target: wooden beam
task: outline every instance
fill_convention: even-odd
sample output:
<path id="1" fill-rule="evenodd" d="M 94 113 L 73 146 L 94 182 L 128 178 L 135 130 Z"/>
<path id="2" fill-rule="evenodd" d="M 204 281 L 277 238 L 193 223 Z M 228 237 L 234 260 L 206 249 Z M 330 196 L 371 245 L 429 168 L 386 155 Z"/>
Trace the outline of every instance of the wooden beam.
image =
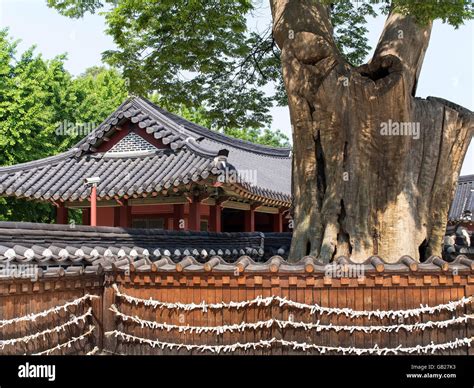
<path id="1" fill-rule="evenodd" d="M 254 210 L 257 212 L 271 214 L 278 214 L 279 212 L 279 208 L 266 206 L 259 206 Z"/>
<path id="2" fill-rule="evenodd" d="M 69 208 L 90 208 L 90 201 L 88 200 L 84 200 L 80 201 L 75 201 L 65 202 L 65 206 Z M 97 207 L 115 207 L 119 206 L 116 200 L 106 201 L 102 200 L 97 202 Z"/>
<path id="3" fill-rule="evenodd" d="M 132 226 L 131 213 L 132 208 L 129 205 L 128 200 L 123 200 L 123 204 L 119 209 L 119 226 L 121 227 L 128 228 Z"/>
<path id="4" fill-rule="evenodd" d="M 179 196 L 163 197 L 158 196 L 154 197 L 144 198 L 139 198 L 130 200 L 130 204 L 131 206 L 138 205 L 145 205 L 164 204 L 168 204 L 172 205 L 177 204 L 184 204 L 188 203 L 188 200 L 183 196 Z"/>
<path id="5" fill-rule="evenodd" d="M 180 227 L 180 223 L 185 220 L 184 219 L 184 204 L 177 204 L 173 205 L 173 230 L 178 230 L 176 231 L 182 230 Z"/>
<path id="6" fill-rule="evenodd" d="M 211 206 L 210 209 L 209 227 L 210 231 L 215 232 L 221 232 L 222 228 L 221 221 L 222 223 L 222 208 L 219 206 Z"/>
<path id="7" fill-rule="evenodd" d="M 207 198 L 201 201 L 202 204 L 205 204 L 211 206 L 215 206 L 216 204 L 216 200 L 213 198 L 209 198 L 211 197 Z"/>
<path id="8" fill-rule="evenodd" d="M 65 205 L 64 202 L 60 202 L 58 205 L 58 207 L 56 209 L 56 223 L 59 224 L 68 224 L 68 209 Z"/>
<path id="9" fill-rule="evenodd" d="M 223 202 L 222 205 L 223 208 L 227 208 L 239 210 L 250 210 L 250 204 L 246 203 L 239 202 L 233 201 L 228 201 L 230 200 Z"/>
<path id="10" fill-rule="evenodd" d="M 200 203 L 198 199 L 196 198 L 195 197 L 189 205 L 188 227 L 189 230 L 196 231 L 200 231 L 200 223 L 201 219 L 200 208 Z"/>
<path id="11" fill-rule="evenodd" d="M 283 216 L 281 212 L 276 213 L 278 214 L 273 214 L 273 231 L 276 232 L 283 232 Z"/>
<path id="12" fill-rule="evenodd" d="M 149 205 L 170 204 L 168 205 L 177 204 L 183 204 L 188 203 L 184 196 L 178 196 L 176 197 L 153 197 L 130 199 L 129 202 L 129 206 L 135 206 L 140 205 L 144 206 Z M 128 199 L 128 196 L 122 196 L 124 197 L 108 201 L 106 200 L 102 200 L 98 201 L 97 206 L 100 207 L 114 207 L 121 206 L 120 203 L 121 202 Z M 70 208 L 79 208 L 90 207 L 90 201 L 71 201 L 70 202 L 66 202 L 66 206 Z"/>
<path id="13" fill-rule="evenodd" d="M 255 211 L 253 207 L 251 206 L 249 210 L 244 211 L 244 231 L 247 232 L 254 232 L 255 230 Z"/>

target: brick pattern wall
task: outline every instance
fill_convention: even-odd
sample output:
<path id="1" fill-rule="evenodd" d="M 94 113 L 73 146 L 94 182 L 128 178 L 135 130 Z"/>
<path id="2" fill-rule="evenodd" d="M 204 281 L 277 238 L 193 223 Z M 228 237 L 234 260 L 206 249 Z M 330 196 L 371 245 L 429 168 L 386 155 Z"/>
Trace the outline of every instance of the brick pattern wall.
<path id="1" fill-rule="evenodd" d="M 128 134 L 111 149 L 106 153 L 120 153 L 127 152 L 148 151 L 152 151 L 156 150 L 156 147 L 148 142 L 140 136 L 133 132 L 131 132 Z"/>

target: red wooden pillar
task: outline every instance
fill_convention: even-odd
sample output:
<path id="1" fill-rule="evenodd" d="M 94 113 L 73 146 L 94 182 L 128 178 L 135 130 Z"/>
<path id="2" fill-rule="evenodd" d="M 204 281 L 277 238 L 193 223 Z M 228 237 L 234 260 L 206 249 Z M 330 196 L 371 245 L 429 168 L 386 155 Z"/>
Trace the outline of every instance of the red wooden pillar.
<path id="1" fill-rule="evenodd" d="M 119 207 L 118 216 L 119 220 L 118 221 L 118 226 L 126 228 L 130 228 L 132 224 L 131 223 L 131 206 L 129 206 L 128 201 L 129 200 L 123 200 L 123 204 Z"/>
<path id="2" fill-rule="evenodd" d="M 200 204 L 198 199 L 194 197 L 192 201 L 189 205 L 189 218 L 188 229 L 194 231 L 200 231 L 200 221 L 201 216 L 200 211 Z"/>
<path id="3" fill-rule="evenodd" d="M 56 209 L 56 223 L 59 224 L 68 224 L 68 209 L 69 208 L 65 207 L 64 203 L 60 202 L 57 208 Z"/>
<path id="4" fill-rule="evenodd" d="M 82 211 L 82 225 L 90 225 L 91 215 L 90 208 L 83 208 Z"/>
<path id="5" fill-rule="evenodd" d="M 114 210 L 113 219 L 113 226 L 115 227 L 119 227 L 120 225 L 120 207 L 114 207 L 113 210 Z"/>
<path id="6" fill-rule="evenodd" d="M 215 232 L 221 232 L 222 229 L 221 224 L 221 219 L 222 209 L 220 205 L 217 204 L 213 206 L 210 206 L 209 229 L 210 231 Z"/>
<path id="7" fill-rule="evenodd" d="M 173 230 L 178 230 L 176 231 L 182 230 L 180 227 L 180 223 L 185 220 L 184 219 L 184 204 L 177 204 L 173 205 Z"/>
<path id="8" fill-rule="evenodd" d="M 250 210 L 244 211 L 244 231 L 247 232 L 254 232 L 255 230 L 255 211 L 253 207 L 251 207 Z"/>
<path id="9" fill-rule="evenodd" d="M 273 215 L 273 232 L 283 232 L 283 216 L 282 212 L 278 212 L 278 213 Z"/>
<path id="10" fill-rule="evenodd" d="M 91 207 L 91 226 L 97 226 L 97 189 L 96 185 L 93 185 L 91 189 L 91 195 L 90 199 Z"/>

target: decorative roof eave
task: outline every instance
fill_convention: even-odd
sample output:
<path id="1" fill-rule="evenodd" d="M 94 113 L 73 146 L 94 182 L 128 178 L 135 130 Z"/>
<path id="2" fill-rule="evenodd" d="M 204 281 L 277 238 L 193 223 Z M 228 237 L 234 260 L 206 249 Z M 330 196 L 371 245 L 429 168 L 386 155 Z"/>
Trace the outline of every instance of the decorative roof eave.
<path id="1" fill-rule="evenodd" d="M 153 135 L 155 139 L 159 139 L 173 150 L 178 150 L 184 146 L 186 137 L 179 128 L 179 127 L 170 121 L 164 121 L 161 117 L 159 118 L 138 98 L 131 98 L 125 102 L 97 128 L 88 136 L 79 142 L 76 146 L 76 150 L 75 155 L 78 157 L 87 152 L 93 152 L 102 141 L 103 137 L 115 131 L 124 121 L 129 120 L 140 128 L 144 129 L 147 133 Z"/>
<path id="2" fill-rule="evenodd" d="M 249 201 L 259 202 L 272 207 L 285 208 L 289 208 L 291 205 L 291 196 L 283 193 L 259 187 L 246 182 L 241 178 L 237 169 L 231 164 L 227 162 L 227 158 L 225 157 L 222 159 L 215 158 L 215 164 L 219 174 L 215 176 L 215 180 L 211 183 L 221 185 L 230 191 L 234 192 L 239 196 Z M 236 173 L 236 182 L 221 182 L 217 179 L 222 172 L 227 169 Z"/>
<path id="3" fill-rule="evenodd" d="M 126 172 L 133 172 L 138 168 L 142 170 L 140 163 L 147 158 L 140 158 L 124 161 L 119 158 L 106 159 L 93 156 L 87 159 L 83 157 L 78 160 L 73 158 L 65 159 L 59 164 L 43 173 L 32 183 L 23 190 L 23 185 L 38 169 L 34 166 L 21 180 L 14 174 L 4 182 L 13 181 L 12 185 L 5 190 L 6 195 L 14 195 L 19 198 L 57 203 L 62 202 L 87 201 L 90 194 L 88 188 L 83 185 L 81 176 L 92 169 L 107 177 L 98 186 L 98 200 L 111 200 L 123 198 L 145 198 L 150 196 L 167 195 L 169 191 L 180 191 L 188 185 L 194 183 L 211 185 L 216 182 L 219 175 L 219 160 L 205 156 L 200 152 L 196 158 L 185 157 L 176 167 L 169 165 L 169 171 L 166 176 L 157 183 L 152 178 L 157 175 L 151 169 L 143 175 L 135 177 L 124 185 L 121 181 Z M 278 193 L 249 186 L 250 190 L 240 184 L 225 184 L 232 190 L 246 200 L 260 202 L 271 207 L 289 207 L 290 202 L 288 196 Z M 61 192 L 57 192 L 56 186 L 64 186 L 66 181 L 71 182 L 69 188 Z M 63 174 L 57 174 L 58 171 L 67 171 L 73 168 L 80 172 L 75 172 L 70 176 Z M 111 173 L 119 166 L 123 171 L 114 177 Z M 108 163 L 106 167 L 94 167 L 94 163 L 104 163 Z M 190 151 L 180 151 L 185 153 Z"/>
<path id="4" fill-rule="evenodd" d="M 0 173 L 12 173 L 21 172 L 25 170 L 37 169 L 46 165 L 66 160 L 70 160 L 74 155 L 77 149 L 73 148 L 69 150 L 62 153 L 41 159 L 13 165 L 9 166 L 0 166 Z"/>
<path id="5" fill-rule="evenodd" d="M 162 109 L 146 99 L 139 97 L 130 97 L 98 127 L 88 136 L 74 146 L 74 154 L 78 157 L 88 152 L 93 152 L 100 144 L 103 137 L 108 135 L 124 122 L 129 120 L 140 128 L 145 129 L 148 134 L 152 134 L 157 139 L 161 139 L 165 145 L 169 145 L 172 150 L 177 150 L 188 145 L 187 139 L 191 138 L 206 137 L 222 144 L 241 149 L 246 151 L 268 156 L 280 158 L 291 158 L 291 148 L 285 148 L 265 146 L 234 138 L 225 135 L 208 129 L 186 120 Z M 195 141 L 191 148 L 209 155 L 215 153 L 202 147 Z"/>
<path id="6" fill-rule="evenodd" d="M 259 189 L 258 191 L 255 187 L 242 182 L 243 183 L 231 182 L 221 182 L 218 180 L 219 176 L 214 169 L 212 176 L 210 174 L 208 186 L 221 187 L 227 192 L 234 193 L 245 201 L 250 202 L 257 202 L 270 207 L 283 208 L 289 208 L 291 205 L 291 196 L 269 190 Z M 251 191 L 253 187 L 254 191 Z"/>
<path id="7" fill-rule="evenodd" d="M 17 247 L 22 252 L 13 251 L 12 256 L 17 258 L 7 258 L 0 256 L 0 262 L 6 261 L 15 263 L 38 263 L 37 271 L 35 275 L 40 278 L 100 275 L 105 273 L 118 275 L 126 273 L 146 274 L 151 273 L 158 274 L 162 273 L 197 274 L 201 273 L 249 275 L 269 274 L 273 276 L 284 275 L 303 275 L 315 278 L 319 277 L 327 279 L 327 285 L 331 285 L 332 279 L 326 276 L 327 270 L 327 265 L 310 256 L 304 257 L 292 264 L 278 255 L 271 256 L 264 262 L 255 261 L 251 256 L 243 255 L 231 262 L 221 255 L 208 256 L 205 262 L 199 261 L 192 255 L 181 255 L 187 250 L 179 251 L 173 260 L 170 256 L 159 256 L 141 253 L 131 256 L 125 252 L 124 247 L 75 247 L 69 246 L 65 248 L 52 246 L 58 252 L 67 252 L 61 257 L 56 254 L 49 257 L 41 256 L 35 252 L 34 258 L 27 259 L 21 254 L 31 248 L 23 247 Z M 361 263 L 354 263 L 340 256 L 337 261 L 345 260 L 345 266 L 358 265 L 359 270 L 364 272 L 364 277 L 358 280 L 358 284 L 368 279 L 382 279 L 386 276 L 399 275 L 412 277 L 416 275 L 427 285 L 431 285 L 431 276 L 465 276 L 471 279 L 474 272 L 474 261 L 460 254 L 453 262 L 448 263 L 437 257 L 430 258 L 425 263 L 415 264 L 413 259 L 407 257 L 395 263 L 386 263 L 378 257 L 372 257 Z M 83 253 L 87 251 L 100 250 L 105 253 L 92 257 Z M 0 280 L 10 280 L 7 273 L 3 274 L 0 270 Z M 123 256 L 118 256 L 111 251 L 119 252 L 124 251 Z M 399 285 L 399 279 L 395 278 L 394 285 Z M 76 251 L 82 251 L 81 256 L 76 255 Z M 0 245 L 0 249 L 7 248 Z M 409 265 L 407 259 L 412 260 Z M 347 280 L 351 278 L 341 277 Z"/>
<path id="8" fill-rule="evenodd" d="M 203 185 L 210 173 L 206 170 L 192 175 L 182 180 L 168 181 L 166 183 L 153 186 L 144 191 L 139 189 L 133 190 L 129 190 L 125 193 L 120 195 L 110 195 L 98 196 L 98 201 L 119 201 L 122 199 L 133 199 L 154 197 L 163 196 L 168 197 L 170 193 L 174 194 L 180 192 L 187 191 L 187 186 L 191 183 L 198 185 Z M 80 202 L 88 202 L 88 195 L 86 194 L 77 199 Z"/>
<path id="9" fill-rule="evenodd" d="M 249 185 L 245 185 L 241 183 L 229 183 L 228 186 L 230 187 L 241 196 L 246 199 L 253 201 L 262 203 L 273 207 L 284 208 L 289 208 L 291 205 L 291 196 L 269 190 L 262 189 L 254 186 Z"/>
<path id="10" fill-rule="evenodd" d="M 179 127 L 186 130 L 196 135 L 205 137 L 213 140 L 219 143 L 233 147 L 263 155 L 280 158 L 291 158 L 291 147 L 275 147 L 253 143 L 248 141 L 231 137 L 223 134 L 219 132 L 213 131 L 189 121 L 163 109 L 144 98 L 140 98 L 141 103 L 148 105 L 152 110 L 161 113 L 159 114 L 166 117 L 173 123 L 177 122 L 181 123 Z"/>
<path id="11" fill-rule="evenodd" d="M 49 201 L 54 203 L 68 201 L 83 201 L 90 195 L 89 190 L 83 183 L 84 177 L 97 175 L 104 177 L 98 186 L 98 198 L 122 197 L 137 195 L 144 196 L 156 191 L 173 189 L 181 185 L 200 181 L 217 172 L 214 159 L 195 154 L 188 150 L 184 149 L 175 153 L 160 152 L 132 159 L 108 158 L 103 158 L 92 156 L 82 157 L 78 160 L 72 157 L 66 158 L 50 165 L 44 163 L 40 169 L 30 164 L 30 168 L 0 175 L 0 193 L 6 196 L 14 196 L 31 200 Z"/>

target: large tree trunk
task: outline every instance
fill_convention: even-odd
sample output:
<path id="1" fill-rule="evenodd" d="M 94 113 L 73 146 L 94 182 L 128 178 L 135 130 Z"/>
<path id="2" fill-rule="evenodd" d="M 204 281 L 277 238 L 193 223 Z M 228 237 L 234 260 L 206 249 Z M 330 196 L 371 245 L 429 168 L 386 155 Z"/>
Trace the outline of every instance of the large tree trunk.
<path id="1" fill-rule="evenodd" d="M 288 96 L 293 133 L 293 166 L 294 230 L 290 261 L 309 254 L 328 262 L 336 256 L 350 256 L 353 261 L 360 262 L 373 255 L 378 255 L 389 262 L 397 261 L 403 254 L 418 259 L 440 254 L 450 205 L 461 166 L 474 130 L 473 112 L 447 101 L 436 98 L 421 99 L 415 97 L 416 85 L 429 41 L 431 26 L 421 27 L 410 17 L 392 12 L 389 16 L 372 60 L 366 65 L 356 68 L 347 63 L 336 48 L 326 7 L 311 0 L 271 0 L 274 38 L 281 49 L 283 75 Z M 387 135 L 384 131 L 388 125 L 403 124 L 406 135 Z M 419 124 L 419 138 L 416 132 Z"/>

